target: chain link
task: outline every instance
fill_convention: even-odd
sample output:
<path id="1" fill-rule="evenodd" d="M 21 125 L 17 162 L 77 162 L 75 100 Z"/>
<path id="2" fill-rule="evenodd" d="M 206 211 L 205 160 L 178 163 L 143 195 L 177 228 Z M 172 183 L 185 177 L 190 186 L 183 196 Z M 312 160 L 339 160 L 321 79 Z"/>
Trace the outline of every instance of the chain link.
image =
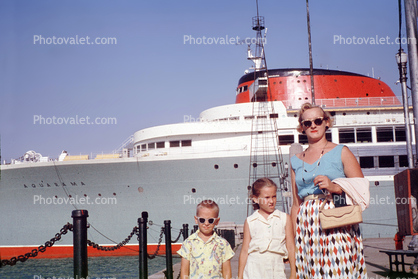
<path id="1" fill-rule="evenodd" d="M 180 238 L 183 232 L 183 228 L 182 230 L 181 228 L 178 236 L 175 240 L 171 240 L 172 243 L 176 243 Z"/>
<path id="2" fill-rule="evenodd" d="M 138 226 L 135 226 L 129 235 L 123 241 L 118 244 L 114 246 L 109 247 L 101 246 L 92 241 L 88 240 L 87 241 L 88 246 L 92 246 L 94 248 L 98 250 L 105 251 L 113 251 L 119 249 L 127 244 L 131 239 L 133 235 L 138 233 L 139 229 Z"/>
<path id="3" fill-rule="evenodd" d="M 154 259 L 157 255 L 159 251 L 162 241 L 162 240 L 164 233 L 164 227 L 161 228 L 161 232 L 160 234 L 158 243 L 156 251 L 151 255 L 147 255 L 149 259 Z"/>
<path id="4" fill-rule="evenodd" d="M 61 228 L 59 233 L 55 234 L 55 237 L 50 239 L 49 241 L 46 241 L 44 245 L 40 245 L 37 249 L 33 249 L 32 251 L 27 253 L 23 255 L 20 255 L 16 257 L 13 257 L 9 260 L 1 260 L 0 265 L 0 266 L 4 266 L 8 265 L 12 266 L 16 264 L 18 261 L 23 262 L 24 262 L 31 257 L 37 257 L 40 251 L 41 253 L 45 252 L 47 248 L 52 247 L 55 243 L 55 242 L 60 240 L 62 235 L 65 235 L 68 231 L 72 231 L 73 229 L 73 225 L 69 223 L 67 223 Z"/>

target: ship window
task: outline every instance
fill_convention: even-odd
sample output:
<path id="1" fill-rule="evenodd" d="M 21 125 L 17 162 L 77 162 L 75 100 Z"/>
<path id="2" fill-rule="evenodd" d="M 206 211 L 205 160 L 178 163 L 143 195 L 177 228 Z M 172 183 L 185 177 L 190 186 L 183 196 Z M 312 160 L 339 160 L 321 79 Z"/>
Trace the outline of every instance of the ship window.
<path id="1" fill-rule="evenodd" d="M 378 127 L 377 130 L 377 142 L 393 142 L 393 128 L 391 127 Z"/>
<path id="2" fill-rule="evenodd" d="M 184 147 L 188 146 L 192 146 L 192 141 L 190 140 L 182 140 L 181 142 L 181 146 Z"/>
<path id="3" fill-rule="evenodd" d="M 157 142 L 156 145 L 157 148 L 164 148 L 165 146 L 165 142 L 164 141 L 162 142 Z"/>
<path id="4" fill-rule="evenodd" d="M 179 147 L 180 145 L 180 141 L 170 141 L 170 147 Z"/>
<path id="5" fill-rule="evenodd" d="M 272 114 L 270 114 L 270 118 L 278 118 L 278 114 L 276 113 Z"/>
<path id="6" fill-rule="evenodd" d="M 146 144 L 142 144 L 141 147 L 141 151 L 146 151 L 147 149 L 146 145 L 147 146 Z"/>
<path id="7" fill-rule="evenodd" d="M 360 159 L 360 167 L 363 168 L 374 168 L 374 158 L 371 156 L 364 156 L 366 157 L 362 157 L 358 158 Z"/>
<path id="8" fill-rule="evenodd" d="M 244 91 L 247 91 L 248 90 L 248 86 L 246 84 L 244 87 Z"/>
<path id="9" fill-rule="evenodd" d="M 400 155 L 399 158 L 399 167 L 409 167 L 407 155 Z"/>
<path id="10" fill-rule="evenodd" d="M 245 120 L 254 119 L 254 116 L 245 116 L 244 118 Z"/>
<path id="11" fill-rule="evenodd" d="M 154 142 L 152 143 L 148 143 L 148 150 L 156 149 L 155 148 L 155 143 Z"/>
<path id="12" fill-rule="evenodd" d="M 279 135 L 279 144 L 282 145 L 289 145 L 293 143 L 294 143 L 294 135 Z"/>
<path id="13" fill-rule="evenodd" d="M 406 138 L 405 127 L 395 127 L 395 136 L 396 142 L 406 141 Z"/>
<path id="14" fill-rule="evenodd" d="M 353 143 L 355 142 L 354 129 L 339 129 L 339 142 L 342 143 Z"/>
<path id="15" fill-rule="evenodd" d="M 307 136 L 302 134 L 303 135 L 299 135 L 299 143 L 302 144 L 306 144 L 308 143 Z"/>
<path id="16" fill-rule="evenodd" d="M 328 131 L 327 133 L 326 131 L 325 137 L 326 135 L 326 139 L 329 141 L 332 141 L 332 135 L 330 131 Z"/>
<path id="17" fill-rule="evenodd" d="M 372 142 L 372 137 L 371 128 L 357 128 L 356 131 L 357 138 L 357 142 Z"/>
<path id="18" fill-rule="evenodd" d="M 382 168 L 389 168 L 394 167 L 394 156 L 380 156 L 378 157 L 379 161 L 379 167 Z"/>

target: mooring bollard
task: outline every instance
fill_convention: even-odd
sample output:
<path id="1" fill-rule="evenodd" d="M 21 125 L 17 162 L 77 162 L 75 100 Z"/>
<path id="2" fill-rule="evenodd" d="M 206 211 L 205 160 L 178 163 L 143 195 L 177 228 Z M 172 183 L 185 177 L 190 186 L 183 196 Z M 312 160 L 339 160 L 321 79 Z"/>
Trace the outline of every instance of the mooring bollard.
<path id="1" fill-rule="evenodd" d="M 138 219 L 139 231 L 139 279 L 144 279 L 148 278 L 147 256 L 147 222 L 145 218 L 140 218 Z"/>
<path id="2" fill-rule="evenodd" d="M 88 268 L 87 245 L 87 224 L 88 210 L 72 210 L 73 226 L 73 244 L 74 278 L 87 278 L 88 274 Z"/>
<path id="3" fill-rule="evenodd" d="M 173 272 L 172 255 L 171 236 L 171 221 L 169 220 L 165 220 L 164 223 L 164 228 L 166 247 L 166 278 L 169 279 L 173 279 Z"/>
<path id="4" fill-rule="evenodd" d="M 183 224 L 183 228 L 182 232 L 183 236 L 183 240 L 186 240 L 188 237 L 188 224 Z"/>

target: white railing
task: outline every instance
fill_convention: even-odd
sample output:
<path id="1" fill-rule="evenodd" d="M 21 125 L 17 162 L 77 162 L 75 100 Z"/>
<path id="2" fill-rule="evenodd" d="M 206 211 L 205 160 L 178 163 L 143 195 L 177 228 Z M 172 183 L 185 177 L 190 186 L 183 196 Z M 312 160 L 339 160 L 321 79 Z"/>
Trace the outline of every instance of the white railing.
<path id="1" fill-rule="evenodd" d="M 346 98 L 324 99 L 315 99 L 316 105 L 323 107 L 366 107 L 382 107 L 398 106 L 403 105 L 396 96 L 392 97 L 376 97 L 354 98 Z M 299 107 L 294 105 L 296 103 L 301 105 L 304 101 L 284 100 L 283 103 L 287 108 L 295 108 Z"/>

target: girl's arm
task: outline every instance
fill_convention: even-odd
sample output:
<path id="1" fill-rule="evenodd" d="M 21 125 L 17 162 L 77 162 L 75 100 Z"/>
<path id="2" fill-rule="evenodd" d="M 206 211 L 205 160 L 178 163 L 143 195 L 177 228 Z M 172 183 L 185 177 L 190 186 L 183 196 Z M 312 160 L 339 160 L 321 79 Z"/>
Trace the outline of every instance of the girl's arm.
<path id="1" fill-rule="evenodd" d="M 286 239 L 286 247 L 288 252 L 289 262 L 291 270 L 290 278 L 292 279 L 296 279 L 296 273 L 295 252 L 295 243 L 294 236 L 295 234 L 293 230 L 293 226 L 292 221 L 289 215 L 287 213 L 286 216 L 286 225 L 285 229 Z"/>
<path id="2" fill-rule="evenodd" d="M 225 261 L 222 265 L 222 274 L 224 279 L 231 279 L 232 275 L 232 272 L 230 260 Z"/>
<path id="3" fill-rule="evenodd" d="M 244 269 L 247 261 L 248 255 L 248 251 L 249 245 L 251 238 L 250 232 L 249 230 L 249 226 L 246 219 L 244 226 L 244 233 L 243 242 L 239 258 L 238 275 L 238 279 L 242 279 L 243 277 Z"/>
<path id="4" fill-rule="evenodd" d="M 190 274 L 190 261 L 184 258 L 182 258 L 181 261 L 180 275 L 180 279 L 188 279 Z"/>

